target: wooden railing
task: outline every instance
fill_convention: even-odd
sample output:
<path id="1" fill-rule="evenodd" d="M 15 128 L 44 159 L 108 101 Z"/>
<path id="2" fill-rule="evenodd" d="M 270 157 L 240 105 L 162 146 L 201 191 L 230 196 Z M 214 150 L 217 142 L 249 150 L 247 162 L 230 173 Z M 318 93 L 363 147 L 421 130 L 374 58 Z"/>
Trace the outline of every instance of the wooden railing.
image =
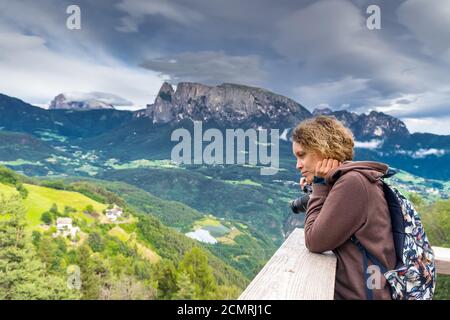
<path id="1" fill-rule="evenodd" d="M 334 296 L 334 288 L 336 265 L 336 258 L 332 252 L 328 252 L 321 254 L 317 254 L 309 252 L 305 245 L 303 229 L 297 228 L 290 235 L 240 296 L 238 300 L 332 300 Z M 436 263 L 436 269 L 439 274 L 443 274 L 450 275 L 450 248 L 432 247 L 435 253 Z"/>

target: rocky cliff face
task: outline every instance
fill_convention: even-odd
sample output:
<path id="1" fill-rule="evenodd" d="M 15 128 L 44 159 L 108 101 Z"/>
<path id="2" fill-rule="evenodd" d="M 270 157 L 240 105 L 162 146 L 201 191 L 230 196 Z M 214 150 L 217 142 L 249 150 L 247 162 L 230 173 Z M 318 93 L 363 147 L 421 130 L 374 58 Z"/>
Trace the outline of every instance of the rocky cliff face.
<path id="1" fill-rule="evenodd" d="M 311 117 L 311 113 L 301 105 L 290 99 L 263 89 L 234 84 L 224 84 L 217 86 L 207 86 L 202 84 L 185 82 L 179 83 L 175 92 L 170 83 L 164 82 L 153 104 L 147 107 L 146 116 L 152 118 L 155 123 L 177 122 L 187 118 L 200 121 L 214 121 L 226 125 L 247 125 L 253 127 L 260 126 L 270 128 L 293 126 L 303 119 Z"/>
<path id="2" fill-rule="evenodd" d="M 209 86 L 197 83 L 180 82 L 175 91 L 170 83 L 164 82 L 153 104 L 147 106 L 147 110 L 136 113 L 135 117 L 150 117 L 154 123 L 176 123 L 184 119 L 188 119 L 207 122 L 212 121 L 225 126 L 231 126 L 277 128 L 283 129 L 295 127 L 301 121 L 312 116 L 323 115 L 334 116 L 352 130 L 357 140 L 364 140 L 391 137 L 410 136 L 404 123 L 398 119 L 380 112 L 373 111 L 368 114 L 358 114 L 346 111 L 333 111 L 329 109 L 316 109 L 312 114 L 300 104 L 286 97 L 271 92 L 264 89 L 234 84 L 225 83 L 218 86 Z"/>
<path id="3" fill-rule="evenodd" d="M 346 126 L 351 129 L 356 138 L 360 140 L 375 139 L 380 138 L 409 136 L 409 132 L 404 123 L 400 120 L 396 118 L 380 112 L 373 111 L 368 114 L 358 114 L 346 111 L 333 111 L 327 108 L 323 109 L 315 109 L 313 112 L 313 116 L 322 115 L 327 115 L 336 117 L 339 120 Z"/>

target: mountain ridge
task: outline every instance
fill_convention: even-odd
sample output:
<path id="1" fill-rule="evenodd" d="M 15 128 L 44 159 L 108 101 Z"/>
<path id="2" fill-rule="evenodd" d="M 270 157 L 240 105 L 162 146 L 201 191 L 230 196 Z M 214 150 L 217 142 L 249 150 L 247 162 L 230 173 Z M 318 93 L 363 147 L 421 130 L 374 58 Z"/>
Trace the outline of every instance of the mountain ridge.
<path id="1" fill-rule="evenodd" d="M 81 112 L 73 110 L 46 110 L 31 105 L 21 100 L 0 94 L 0 130 L 31 134 L 58 150 L 66 150 L 75 155 L 79 154 L 76 148 L 81 148 L 84 154 L 88 154 L 95 150 L 96 155 L 105 161 L 113 157 L 120 161 L 132 161 L 142 159 L 162 160 L 170 158 L 170 151 L 174 144 L 170 141 L 171 133 L 177 128 L 186 128 L 191 131 L 193 121 L 202 120 L 204 128 L 216 128 L 222 131 L 232 128 L 248 129 L 271 128 L 280 129 L 280 155 L 288 160 L 291 155 L 289 148 L 283 146 L 290 143 L 292 129 L 298 122 L 320 114 L 334 116 L 350 128 L 355 138 L 356 159 L 362 159 L 385 162 L 417 175 L 429 178 L 440 179 L 450 178 L 450 168 L 444 164 L 450 161 L 450 137 L 428 133 L 410 133 L 405 124 L 401 120 L 383 113 L 373 111 L 367 114 L 358 114 L 344 110 L 316 109 L 311 113 L 297 102 L 264 89 L 234 84 L 225 83 L 218 86 L 206 86 L 201 84 L 184 82 L 180 83 L 175 90 L 169 83 L 164 82 L 154 104 L 136 112 L 116 110 L 88 110 Z M 49 172 L 58 172 L 67 168 L 67 163 L 57 168 L 52 164 L 47 164 L 38 171 L 40 175 L 45 173 L 45 167 L 52 166 Z M 16 144 L 15 154 L 25 153 L 25 144 Z M 81 166 L 79 170 L 90 171 L 91 162 L 87 167 Z M 28 165 L 26 172 L 31 175 L 34 169 Z M 42 154 L 34 156 L 29 159 L 43 159 Z M 299 111 L 290 115 L 285 110 Z M 1 147 L 0 141 L 0 150 L 7 150 L 10 146 Z M 32 152 L 32 148 L 26 148 L 26 153 Z M 230 102 L 238 101 L 236 107 Z M 289 104 L 293 109 L 284 107 Z M 215 111 L 215 107 L 224 112 Z M 440 174 L 435 170 L 440 167 Z M 15 160 L 8 156 L 9 161 Z M 272 117 L 273 112 L 278 116 Z"/>
<path id="2" fill-rule="evenodd" d="M 293 100 L 261 88 L 227 83 L 216 86 L 209 86 L 197 83 L 183 82 L 177 84 L 176 92 L 169 83 L 164 82 L 153 104 L 148 105 L 144 115 L 152 119 L 154 123 L 161 123 L 176 122 L 188 118 L 192 120 L 203 121 L 215 120 L 227 125 L 236 125 L 248 123 L 250 118 L 258 125 L 262 124 L 269 128 L 271 125 L 292 124 L 311 116 L 310 112 L 301 105 Z"/>

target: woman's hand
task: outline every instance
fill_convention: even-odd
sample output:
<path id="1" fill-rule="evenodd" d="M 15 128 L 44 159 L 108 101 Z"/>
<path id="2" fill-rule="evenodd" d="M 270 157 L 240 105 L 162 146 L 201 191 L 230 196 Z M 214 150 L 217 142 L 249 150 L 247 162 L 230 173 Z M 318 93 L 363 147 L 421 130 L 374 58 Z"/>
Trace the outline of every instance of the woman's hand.
<path id="1" fill-rule="evenodd" d="M 334 169 L 341 165 L 342 163 L 335 159 L 325 159 L 323 160 L 318 162 L 316 166 L 315 172 L 315 176 L 325 178 L 328 173 L 329 172 Z"/>
<path id="2" fill-rule="evenodd" d="M 308 183 L 306 177 L 301 177 L 300 182 L 300 187 L 302 191 L 304 187 L 307 183 Z"/>

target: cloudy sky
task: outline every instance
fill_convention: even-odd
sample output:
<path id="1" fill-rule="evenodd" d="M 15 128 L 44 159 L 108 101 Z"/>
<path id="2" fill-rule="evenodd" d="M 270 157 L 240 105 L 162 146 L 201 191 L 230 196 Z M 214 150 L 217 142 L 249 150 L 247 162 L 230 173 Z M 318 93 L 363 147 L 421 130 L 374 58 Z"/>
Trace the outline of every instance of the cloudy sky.
<path id="1" fill-rule="evenodd" d="M 450 1 L 446 0 L 228 0 L 110 0 L 80 1 L 50 0 L 0 0 L 0 93 L 17 97 L 33 104 L 44 106 L 58 93 L 69 92 L 76 96 L 91 95 L 104 98 L 125 108 L 138 109 L 153 101 L 163 81 L 167 80 L 175 85 L 180 81 L 192 81 L 213 85 L 230 82 L 263 87 L 294 99 L 311 111 L 317 107 L 363 112 L 378 110 L 404 120 L 411 132 L 450 133 Z M 67 7 L 76 3 L 81 9 L 81 30 L 70 30 L 66 27 Z M 381 30 L 371 30 L 366 27 L 367 7 L 376 3 L 381 9 Z"/>

